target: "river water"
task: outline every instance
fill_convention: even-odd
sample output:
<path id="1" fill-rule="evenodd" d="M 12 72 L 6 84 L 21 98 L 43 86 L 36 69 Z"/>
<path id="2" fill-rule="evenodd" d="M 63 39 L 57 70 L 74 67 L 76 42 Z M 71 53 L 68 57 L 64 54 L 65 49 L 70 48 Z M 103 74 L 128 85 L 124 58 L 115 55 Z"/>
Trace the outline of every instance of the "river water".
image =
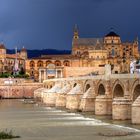
<path id="1" fill-rule="evenodd" d="M 24 104 L 19 100 L 3 100 L 1 101 L 0 102 L 0 130 L 6 130 L 4 129 L 12 130 L 15 135 L 18 135 L 22 137 L 18 139 L 20 140 L 97 140 L 95 139 L 102 140 L 140 140 L 140 126 L 133 126 L 128 124 L 128 122 L 116 122 L 116 124 L 111 124 L 111 123 L 110 119 L 101 117 L 100 118 L 92 115 L 93 114 L 84 115 L 76 113 L 69 113 L 66 111 L 59 110 L 54 108 L 44 107 L 46 106 L 40 106 L 32 104 Z M 121 136 L 112 135 L 113 134 L 128 133 L 129 131 L 133 135 Z M 101 135 L 104 134 L 106 135 Z"/>

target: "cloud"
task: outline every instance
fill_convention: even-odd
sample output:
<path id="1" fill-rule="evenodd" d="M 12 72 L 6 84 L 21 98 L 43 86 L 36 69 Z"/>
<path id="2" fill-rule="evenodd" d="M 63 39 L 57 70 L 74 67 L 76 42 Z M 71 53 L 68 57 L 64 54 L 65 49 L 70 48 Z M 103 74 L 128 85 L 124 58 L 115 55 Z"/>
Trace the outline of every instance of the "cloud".
<path id="1" fill-rule="evenodd" d="M 87 37 L 102 37 L 108 30 L 112 26 L 114 26 L 119 34 L 125 36 L 124 39 L 128 38 L 128 40 L 132 40 L 133 36 L 136 34 L 140 34 L 140 30 L 139 23 L 140 25 L 139 15 L 140 11 L 139 6 L 140 2 L 139 0 L 135 0 L 135 2 L 131 0 L 71 0 L 67 0 L 69 1 L 63 0 L 0 0 L 1 5 L 0 6 L 0 41 L 3 40 L 6 42 L 8 48 L 11 48 L 16 45 L 20 47 L 23 45 L 31 49 L 36 48 L 47 48 L 66 49 L 71 49 L 71 43 L 73 32 L 73 27 L 76 22 L 80 29 L 80 36 Z"/>

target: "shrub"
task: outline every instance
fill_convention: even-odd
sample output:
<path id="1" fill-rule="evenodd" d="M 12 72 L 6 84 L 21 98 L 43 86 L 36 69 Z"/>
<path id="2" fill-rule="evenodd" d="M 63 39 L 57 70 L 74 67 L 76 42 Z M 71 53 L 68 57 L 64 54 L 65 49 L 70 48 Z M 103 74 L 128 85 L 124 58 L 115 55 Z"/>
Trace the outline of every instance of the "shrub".
<path id="1" fill-rule="evenodd" d="M 0 134 L 0 139 L 7 139 L 20 138 L 20 136 L 14 136 L 12 131 L 10 130 L 11 131 L 7 131 L 7 128 L 5 131 L 1 131 Z"/>

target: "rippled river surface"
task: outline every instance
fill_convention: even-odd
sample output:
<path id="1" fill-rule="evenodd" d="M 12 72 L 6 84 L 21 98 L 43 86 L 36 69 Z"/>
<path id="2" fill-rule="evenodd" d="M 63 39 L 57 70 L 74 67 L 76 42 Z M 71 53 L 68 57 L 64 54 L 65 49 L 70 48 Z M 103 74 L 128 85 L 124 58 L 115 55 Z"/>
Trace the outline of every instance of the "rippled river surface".
<path id="1" fill-rule="evenodd" d="M 114 124 L 110 124 L 110 122 L 98 120 L 97 117 L 95 120 L 94 116 L 84 116 L 80 114 L 76 113 L 69 113 L 65 111 L 58 110 L 54 108 L 50 108 L 43 106 L 39 106 L 31 104 L 24 104 L 19 100 L 3 100 L 1 101 L 0 102 L 0 130 L 6 130 L 4 129 L 12 130 L 15 135 L 18 135 L 22 137 L 18 139 L 20 140 L 98 140 L 140 140 L 140 127 L 138 126 L 134 128 L 130 128 L 128 124 L 128 126 L 123 126 Z M 134 132 L 134 134 L 132 135 L 123 136 L 107 135 L 106 134 L 119 134 L 123 132 Z M 105 136 L 100 134 L 104 134 L 106 135 Z"/>

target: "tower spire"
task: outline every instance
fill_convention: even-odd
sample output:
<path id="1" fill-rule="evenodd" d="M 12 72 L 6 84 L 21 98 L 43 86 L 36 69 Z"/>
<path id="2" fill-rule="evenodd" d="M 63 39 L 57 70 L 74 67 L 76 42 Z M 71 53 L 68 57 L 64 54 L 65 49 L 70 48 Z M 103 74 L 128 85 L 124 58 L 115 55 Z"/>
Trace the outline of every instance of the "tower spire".
<path id="1" fill-rule="evenodd" d="M 74 37 L 72 38 L 77 39 L 79 38 L 78 28 L 77 24 L 75 24 L 74 29 Z"/>
<path id="2" fill-rule="evenodd" d="M 139 39 L 137 35 L 135 42 L 137 43 L 135 44 L 139 44 Z"/>

